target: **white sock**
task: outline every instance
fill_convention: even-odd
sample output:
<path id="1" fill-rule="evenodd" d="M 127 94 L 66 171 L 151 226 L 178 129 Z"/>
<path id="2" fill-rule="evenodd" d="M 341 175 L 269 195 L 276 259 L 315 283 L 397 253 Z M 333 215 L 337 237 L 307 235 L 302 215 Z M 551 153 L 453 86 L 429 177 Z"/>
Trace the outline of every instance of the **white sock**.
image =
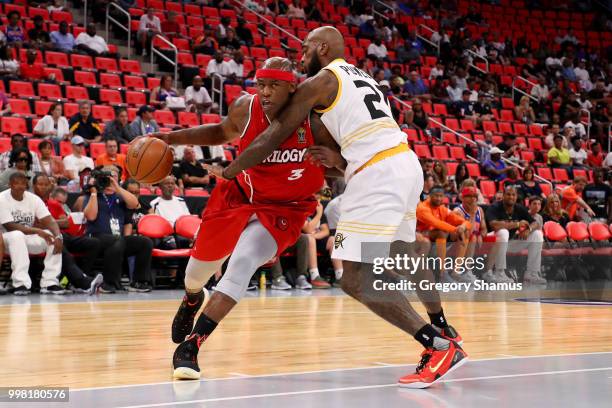
<path id="1" fill-rule="evenodd" d="M 338 280 L 342 278 L 343 273 L 343 269 L 338 269 L 334 271 L 336 280 Z"/>
<path id="2" fill-rule="evenodd" d="M 319 273 L 318 268 L 310 268 L 309 271 L 309 275 L 310 273 L 311 280 L 313 280 L 320 276 Z"/>

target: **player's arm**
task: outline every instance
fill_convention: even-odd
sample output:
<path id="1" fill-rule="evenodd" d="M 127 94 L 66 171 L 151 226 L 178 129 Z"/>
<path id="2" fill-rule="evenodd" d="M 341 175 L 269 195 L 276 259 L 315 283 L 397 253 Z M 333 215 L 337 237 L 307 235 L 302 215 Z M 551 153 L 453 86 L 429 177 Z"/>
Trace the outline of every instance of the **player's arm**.
<path id="1" fill-rule="evenodd" d="M 317 107 L 324 108 L 331 105 L 337 94 L 339 85 L 335 76 L 327 70 L 322 70 L 315 76 L 308 79 L 298 86 L 296 93 L 292 96 L 288 104 L 267 129 L 256 138 L 223 172 L 223 176 L 230 179 L 236 177 L 240 172 L 256 165 L 272 154 L 274 150 L 280 146 L 285 139 L 291 135 L 308 116 L 311 110 Z"/>
<path id="2" fill-rule="evenodd" d="M 230 106 L 227 117 L 221 123 L 215 124 L 208 124 L 166 133 L 158 133 L 151 135 L 173 145 L 201 145 L 208 146 L 221 145 L 231 141 L 239 137 L 245 125 L 244 121 L 248 118 L 251 95 L 244 95 L 239 98 Z"/>
<path id="3" fill-rule="evenodd" d="M 326 176 L 331 177 L 343 177 L 346 166 L 346 160 L 341 156 L 339 147 L 321 120 L 318 114 L 311 112 L 310 119 L 310 123 L 316 145 L 310 147 L 308 153 L 313 160 L 326 168 Z"/>

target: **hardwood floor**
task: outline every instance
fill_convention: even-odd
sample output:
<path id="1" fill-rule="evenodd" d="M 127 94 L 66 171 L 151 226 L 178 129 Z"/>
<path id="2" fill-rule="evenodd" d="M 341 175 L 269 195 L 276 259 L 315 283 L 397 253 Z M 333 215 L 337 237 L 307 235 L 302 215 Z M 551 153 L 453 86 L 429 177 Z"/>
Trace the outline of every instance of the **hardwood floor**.
<path id="1" fill-rule="evenodd" d="M 171 381 L 171 359 L 175 346 L 170 340 L 170 325 L 179 300 L 156 300 L 58 304 L 7 305 L 0 307 L 0 346 L 4 351 L 0 381 L 1 386 L 22 386 L 51 385 L 79 388 Z M 376 363 L 399 364 L 417 363 L 421 347 L 410 337 L 378 318 L 358 303 L 345 296 L 280 298 L 263 296 L 244 300 L 220 325 L 201 350 L 199 362 L 204 377 L 208 378 L 370 366 Z M 611 307 L 588 307 L 516 302 L 455 302 L 445 304 L 445 312 L 449 320 L 461 333 L 465 340 L 464 347 L 472 359 L 492 358 L 510 355 L 536 355 L 612 351 Z"/>

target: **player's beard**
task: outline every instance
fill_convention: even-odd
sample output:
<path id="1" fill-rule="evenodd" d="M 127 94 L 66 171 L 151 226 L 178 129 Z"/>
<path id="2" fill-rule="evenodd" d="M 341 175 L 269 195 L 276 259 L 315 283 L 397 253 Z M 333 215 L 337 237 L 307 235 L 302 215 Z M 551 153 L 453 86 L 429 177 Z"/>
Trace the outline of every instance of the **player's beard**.
<path id="1" fill-rule="evenodd" d="M 316 75 L 322 68 L 322 65 L 320 60 L 317 54 L 315 54 L 306 68 L 307 70 L 307 77 L 312 77 Z"/>

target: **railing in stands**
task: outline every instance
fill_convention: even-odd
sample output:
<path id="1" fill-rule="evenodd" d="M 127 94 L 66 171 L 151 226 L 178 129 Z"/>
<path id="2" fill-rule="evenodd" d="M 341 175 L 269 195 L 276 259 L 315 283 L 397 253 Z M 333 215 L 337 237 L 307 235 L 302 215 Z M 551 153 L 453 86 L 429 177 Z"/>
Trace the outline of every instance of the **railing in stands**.
<path id="1" fill-rule="evenodd" d="M 150 62 L 150 69 L 153 70 L 154 62 L 154 56 L 156 55 L 164 60 L 170 64 L 174 66 L 174 88 L 177 88 L 178 74 L 178 48 L 171 42 L 167 39 L 161 35 L 157 34 L 151 39 Z M 154 44 L 156 39 L 158 39 L 162 42 L 166 44 L 172 49 L 174 50 L 174 60 L 170 59 L 164 54 L 156 48 Z"/>
<path id="2" fill-rule="evenodd" d="M 112 23 L 116 25 L 123 30 L 127 32 L 127 48 L 128 46 L 127 55 L 128 60 L 131 55 L 131 50 L 132 46 L 131 39 L 131 15 L 126 10 L 121 7 L 116 3 L 108 3 L 106 10 L 106 38 L 108 43 L 110 38 L 109 35 L 109 24 Z M 113 17 L 111 16 L 110 11 L 111 7 L 115 9 L 120 13 L 127 17 L 127 27 Z"/>
<path id="3" fill-rule="evenodd" d="M 231 0 L 235 3 L 240 6 L 243 10 L 254 14 L 261 20 L 271 26 L 277 29 L 283 33 L 287 36 L 301 42 L 300 38 L 298 37 L 276 24 L 272 21 L 259 13 L 247 7 L 246 4 L 241 1 L 237 0 Z"/>
<path id="4" fill-rule="evenodd" d="M 223 100 L 224 86 L 225 78 L 217 73 L 213 73 L 211 80 L 211 98 L 214 103 L 218 103 L 220 116 L 223 116 Z M 219 97 L 218 101 L 215 101 L 217 94 Z M 218 88 L 216 87 L 218 84 Z"/>
<path id="5" fill-rule="evenodd" d="M 380 0 L 375 0 L 374 4 L 373 5 L 373 11 L 376 11 L 380 14 L 382 14 L 385 19 L 389 19 L 382 13 L 377 11 L 376 7 L 380 6 L 385 9 L 389 10 L 394 17 L 395 17 L 396 13 L 396 9 L 391 6 Z"/>
<path id="6" fill-rule="evenodd" d="M 87 26 L 87 22 L 88 4 L 88 0 L 83 0 L 83 24 L 86 29 Z"/>
<path id="7" fill-rule="evenodd" d="M 612 151 L 610 150 L 612 142 L 612 125 L 611 123 L 608 127 L 607 138 L 608 136 L 608 152 Z"/>
<path id="8" fill-rule="evenodd" d="M 436 33 L 438 32 L 436 31 L 430 27 L 424 24 L 419 24 L 416 28 L 415 32 L 416 32 L 417 39 L 418 38 L 436 49 L 436 55 L 439 56 L 440 54 L 440 39 L 436 42 L 432 41 L 430 38 L 428 38 L 421 34 L 420 29 L 424 30 L 431 33 L 431 34 Z"/>
<path id="9" fill-rule="evenodd" d="M 524 91 L 516 86 L 515 87 L 515 82 L 516 80 L 520 80 L 524 82 L 533 86 L 537 86 L 537 84 L 521 76 L 518 76 L 512 79 L 512 97 L 513 101 L 516 101 L 515 97 L 515 93 L 519 93 L 520 94 L 528 97 L 533 100 L 533 101 L 538 102 L 538 98 L 537 98 L 529 93 Z"/>
<path id="10" fill-rule="evenodd" d="M 485 74 L 489 73 L 489 62 L 487 58 L 471 50 L 467 49 L 465 51 L 474 58 L 472 60 L 468 65 L 473 68 Z M 474 59 L 480 59 L 484 61 L 485 63 L 485 70 L 479 67 L 474 63 Z"/>

